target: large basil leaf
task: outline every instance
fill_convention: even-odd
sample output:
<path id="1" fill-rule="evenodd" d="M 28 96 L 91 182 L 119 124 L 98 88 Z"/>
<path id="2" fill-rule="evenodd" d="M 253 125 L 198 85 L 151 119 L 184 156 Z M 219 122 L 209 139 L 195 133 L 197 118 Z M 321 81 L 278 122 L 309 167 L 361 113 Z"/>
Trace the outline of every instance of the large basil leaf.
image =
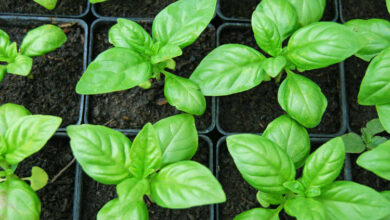
<path id="1" fill-rule="evenodd" d="M 264 77 L 264 72 L 261 67 L 262 61 L 266 59 L 261 53 L 247 46 L 236 44 L 226 44 L 215 49 L 202 60 L 191 76 L 190 79 L 199 85 L 204 95 L 209 96 L 222 96 L 237 93 L 248 90 L 260 84 Z"/>
<path id="2" fill-rule="evenodd" d="M 29 156 L 37 152 L 42 148 L 55 132 L 61 124 L 62 120 L 61 118 L 55 116 L 35 115 L 29 115 L 20 118 L 13 123 L 8 129 L 5 134 L 5 138 L 7 143 L 7 150 L 5 158 L 8 163 L 13 165 L 20 162 Z"/>
<path id="3" fill-rule="evenodd" d="M 161 167 L 161 157 L 162 155 L 158 137 L 156 131 L 151 123 L 147 123 L 138 134 L 134 140 L 130 152 L 130 170 L 135 177 L 140 178 L 144 178 L 151 174 L 157 170 Z"/>
<path id="4" fill-rule="evenodd" d="M 390 102 L 389 104 L 377 105 L 376 106 L 377 112 L 381 123 L 383 127 L 386 131 L 388 133 L 390 133 Z"/>
<path id="5" fill-rule="evenodd" d="M 366 61 L 369 61 L 383 50 L 390 46 L 390 22 L 386 20 L 382 19 L 370 19 L 366 20 L 362 19 L 354 19 L 345 23 L 346 26 L 351 28 L 354 31 L 360 33 L 361 37 L 366 38 L 367 44 L 354 55 Z"/>
<path id="6" fill-rule="evenodd" d="M 22 41 L 20 48 L 20 54 L 32 57 L 42 55 L 52 51 L 62 46 L 66 42 L 67 38 L 65 34 L 62 29 L 54 25 L 46 24 L 29 31 Z"/>
<path id="7" fill-rule="evenodd" d="M 271 55 L 276 56 L 281 53 L 282 49 L 282 44 L 283 40 L 279 33 L 278 28 L 274 22 L 267 15 L 263 13 L 256 9 L 252 15 L 252 28 L 254 33 L 255 39 L 258 45 L 262 50 Z"/>
<path id="8" fill-rule="evenodd" d="M 388 200 L 390 201 L 390 191 L 382 191 L 381 193 L 380 191 L 381 195 L 382 195 Z"/>
<path id="9" fill-rule="evenodd" d="M 120 219 L 124 219 L 145 220 L 149 220 L 149 217 L 147 208 L 145 204 L 142 200 L 130 201 L 122 201 L 117 198 L 110 201 L 103 206 L 99 211 L 97 215 L 97 220 Z"/>
<path id="10" fill-rule="evenodd" d="M 279 215 L 278 217 L 279 212 L 277 210 L 269 209 L 257 208 L 253 208 L 253 209 L 246 211 L 240 214 L 233 219 L 236 220 L 260 220 L 258 219 L 265 220 L 279 220 Z"/>
<path id="11" fill-rule="evenodd" d="M 287 77 L 282 83 L 279 88 L 278 93 L 278 101 L 283 110 L 287 112 L 289 115 L 291 117 L 307 128 L 311 128 L 315 127 L 320 123 L 327 106 L 327 99 L 321 91 L 320 87 L 308 78 L 301 75 L 290 72 Z"/>
<path id="12" fill-rule="evenodd" d="M 362 105 L 373 105 L 388 104 L 390 101 L 390 74 L 388 74 L 390 70 L 390 47 L 382 52 L 371 61 L 368 67 L 365 75 L 362 81 L 359 92 L 358 97 L 358 103 Z"/>
<path id="13" fill-rule="evenodd" d="M 317 22 L 304 27 L 295 32 L 289 40 L 285 56 L 288 60 L 301 70 L 311 70 L 325 67 L 342 61 L 359 51 L 365 44 L 365 40 L 361 38 L 361 36 L 343 25 L 332 22 Z"/>
<path id="14" fill-rule="evenodd" d="M 344 143 L 341 137 L 332 139 L 323 145 L 310 155 L 306 161 L 305 166 L 303 172 L 303 180 L 307 188 L 322 187 L 328 185 L 334 181 L 340 173 L 344 163 L 345 155 L 345 150 Z"/>
<path id="15" fill-rule="evenodd" d="M 311 198 L 298 197 L 296 198 L 287 200 L 286 204 L 285 204 L 284 208 L 287 214 L 291 216 L 295 217 L 300 220 L 325 220 L 329 219 L 326 214 L 325 210 L 322 204 L 319 202 Z"/>
<path id="16" fill-rule="evenodd" d="M 328 187 L 324 188 L 321 195 L 316 200 L 321 202 L 329 219 L 340 220 L 351 219 L 356 220 L 379 219 L 389 214 L 390 214 L 390 202 L 379 193 L 373 189 L 353 182 L 345 181 L 336 181 Z"/>
<path id="17" fill-rule="evenodd" d="M 385 179 L 390 180 L 390 141 L 386 141 L 388 142 L 383 143 L 375 148 L 360 155 L 357 160 L 356 163 L 360 166 L 367 170 L 368 170 Z"/>
<path id="18" fill-rule="evenodd" d="M 7 103 L 0 106 L 0 134 L 1 136 L 5 136 L 5 134 L 9 127 L 15 123 L 18 119 L 24 116 L 31 115 L 31 113 L 24 107 L 23 106 L 11 103 Z"/>
<path id="19" fill-rule="evenodd" d="M 301 167 L 310 151 L 310 139 L 307 130 L 294 120 L 287 116 L 288 115 L 284 115 L 277 118 L 270 123 L 262 135 L 280 146 L 288 155 L 293 162 L 296 168 Z"/>
<path id="20" fill-rule="evenodd" d="M 91 63 L 89 65 L 86 71 L 82 76 L 76 87 L 76 92 L 80 94 L 98 94 L 124 90 L 134 87 L 148 80 L 152 75 L 152 66 L 149 60 L 132 50 L 127 48 L 111 48 L 98 55 L 98 57 Z"/>
<path id="21" fill-rule="evenodd" d="M 274 143 L 266 138 L 257 135 L 247 134 L 241 134 L 227 137 L 227 143 L 228 149 L 233 158 L 238 169 L 246 181 L 252 186 L 260 191 L 271 193 L 283 193 L 287 191 L 283 184 L 283 183 L 294 179 L 296 174 L 294 165 L 292 161 L 284 150 Z"/>
<path id="22" fill-rule="evenodd" d="M 151 49 L 153 44 L 153 40 L 149 34 L 140 25 L 133 21 L 126 19 L 118 18 L 116 24 L 110 28 L 109 33 L 109 42 L 116 47 L 120 47 L 132 49 L 140 53 L 145 55 L 153 53 Z"/>
<path id="23" fill-rule="evenodd" d="M 130 178 L 123 181 L 117 185 L 116 190 L 117 188 L 117 193 L 121 201 L 131 201 L 144 199 L 143 198 L 144 195 L 150 192 L 150 188 L 149 181 L 145 179 Z"/>
<path id="24" fill-rule="evenodd" d="M 183 48 L 193 43 L 210 22 L 214 15 L 217 0 L 180 0 L 171 4 L 161 11 L 154 19 L 152 30 L 154 38 L 162 43 L 162 45 L 169 44 L 177 45 Z"/>
<path id="25" fill-rule="evenodd" d="M 126 136 L 119 132 L 103 126 L 95 125 L 86 125 L 68 126 L 67 129 L 67 133 L 71 139 L 70 144 L 75 157 L 87 174 L 95 180 L 104 184 L 118 184 L 125 179 L 132 177 L 130 170 L 130 158 L 129 160 L 131 141 Z"/>
<path id="26" fill-rule="evenodd" d="M 180 114 L 166 118 L 159 121 L 153 125 L 156 131 L 157 135 L 159 139 L 160 145 L 162 152 L 162 166 L 184 160 L 190 160 L 194 155 L 198 147 L 198 138 L 194 117 L 188 114 Z"/>
<path id="27" fill-rule="evenodd" d="M 56 6 L 57 2 L 57 0 L 32 0 L 35 2 L 39 4 L 45 8 L 49 10 L 53 10 Z"/>
<path id="28" fill-rule="evenodd" d="M 13 62 L 8 64 L 7 67 L 7 72 L 14 74 L 25 76 L 27 76 L 31 71 L 33 62 L 32 58 L 29 57 L 24 55 L 17 55 L 17 56 Z"/>
<path id="29" fill-rule="evenodd" d="M 41 203 L 38 197 L 31 187 L 23 181 L 18 179 L 15 177 L 11 177 L 4 182 L 0 183 L 1 198 L 0 213 L 0 218 L 4 220 L 15 220 L 19 219 L 38 220 L 40 219 Z"/>
<path id="30" fill-rule="evenodd" d="M 181 161 L 165 167 L 151 179 L 151 193 L 153 201 L 160 206 L 166 208 L 180 209 L 209 204 L 220 203 L 226 201 L 226 197 L 220 184 L 208 168 L 194 161 Z"/>
<path id="31" fill-rule="evenodd" d="M 298 18 L 300 26 L 305 26 L 312 23 L 319 21 L 322 17 L 325 9 L 326 4 L 326 0 L 288 0 L 293 6 L 295 9 L 297 13 Z"/>
<path id="32" fill-rule="evenodd" d="M 0 57 L 5 56 L 5 51 L 8 45 L 11 43 L 8 35 L 6 32 L 0 29 Z"/>

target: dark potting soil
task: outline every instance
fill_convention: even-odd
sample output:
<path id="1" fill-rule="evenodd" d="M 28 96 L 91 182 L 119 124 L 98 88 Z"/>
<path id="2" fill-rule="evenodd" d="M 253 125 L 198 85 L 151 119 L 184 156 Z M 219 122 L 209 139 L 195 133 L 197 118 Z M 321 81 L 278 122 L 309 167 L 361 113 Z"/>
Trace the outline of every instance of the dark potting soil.
<path id="1" fill-rule="evenodd" d="M 33 58 L 32 78 L 7 73 L 0 85 L 0 104 L 9 103 L 16 103 L 24 106 L 34 114 L 44 114 L 60 116 L 63 120 L 61 127 L 71 124 L 75 124 L 78 121 L 80 108 L 80 97 L 75 91 L 75 86 L 81 75 L 83 70 L 83 57 L 84 33 L 82 28 L 76 24 L 74 26 L 63 28 L 68 38 L 67 42 L 61 47 L 52 52 L 45 55 Z M 0 22 L 0 28 L 9 34 L 11 41 L 16 41 L 19 46 L 27 31 L 37 26 L 27 25 L 16 25 L 11 23 L 6 26 Z"/>
<path id="2" fill-rule="evenodd" d="M 65 138 L 58 138 L 54 137 L 38 152 L 20 163 L 15 173 L 20 177 L 27 177 L 31 176 L 31 170 L 34 165 L 44 169 L 47 173 L 49 177 L 49 182 L 46 186 L 37 192 L 40 199 L 42 208 L 41 217 L 42 220 L 71 220 L 72 218 L 75 171 L 75 163 L 70 167 L 51 184 L 50 181 L 67 165 L 72 161 L 73 157 L 69 143 L 69 139 Z"/>
<path id="3" fill-rule="evenodd" d="M 48 10 L 43 7 L 35 2 L 31 0 L 1 0 L 0 9 L 0 13 L 19 13 L 37 15 L 53 15 L 57 16 L 68 15 L 72 15 L 76 16 L 82 14 L 86 10 L 87 6 L 87 0 L 58 0 L 56 8 L 52 10 Z"/>
<path id="4" fill-rule="evenodd" d="M 385 1 L 378 1 L 356 0 L 341 0 L 342 10 L 342 15 L 345 21 L 347 21 L 353 19 L 363 19 L 378 18 L 382 18 L 388 20 L 390 19 L 390 15 L 387 10 Z"/>
<path id="5" fill-rule="evenodd" d="M 82 220 L 88 220 L 95 219 L 98 212 L 106 203 L 113 199 L 117 197 L 115 186 L 110 186 L 101 184 L 95 181 L 86 175 L 84 175 L 83 180 L 84 189 L 83 187 L 82 210 Z M 154 220 L 189 220 L 200 219 L 204 220 L 209 219 L 210 213 L 210 206 L 206 205 L 206 206 L 197 207 L 189 209 L 175 210 L 162 208 L 151 202 L 145 196 L 145 201 L 148 207 L 149 219 Z M 192 160 L 199 162 L 208 167 L 209 167 L 209 146 L 206 141 L 199 137 L 199 147 L 197 152 Z"/>
<path id="6" fill-rule="evenodd" d="M 233 0 L 220 0 L 220 8 L 222 13 L 225 17 L 232 18 L 247 19 L 251 19 L 251 17 L 253 12 L 261 1 L 262 0 L 239 0 L 241 1 Z M 325 1 L 327 2 L 326 6 L 322 20 L 329 21 L 334 19 L 336 15 L 335 12 L 335 1 L 333 0 L 329 0 Z"/>
<path id="7" fill-rule="evenodd" d="M 264 82 L 252 89 L 248 91 L 232 95 L 219 98 L 219 116 L 218 120 L 222 129 L 227 132 L 263 132 L 268 124 L 274 119 L 278 117 L 284 113 L 277 100 L 277 94 L 279 86 L 273 80 L 268 82 Z M 340 89 L 339 69 L 337 64 L 329 67 L 317 70 L 307 71 L 302 74 L 312 80 L 319 85 L 328 101 L 328 105 L 320 125 L 313 129 L 309 129 L 309 133 L 314 133 L 331 134 L 339 131 L 341 124 Z M 221 32 L 220 39 L 220 44 L 233 43 L 238 43 L 246 45 L 256 49 L 260 50 L 255 41 L 253 33 L 250 27 L 227 27 Z"/>
<path id="8" fill-rule="evenodd" d="M 89 122 L 95 124 L 103 124 L 111 128 L 132 129 L 139 129 L 148 122 L 155 122 L 161 119 L 182 112 L 167 103 L 161 105 L 161 101 L 165 100 L 164 93 L 164 84 L 163 79 L 159 81 L 154 80 L 151 88 L 147 90 L 137 87 L 124 91 L 100 95 L 89 96 Z M 215 46 L 215 29 L 211 26 L 202 34 L 196 42 L 183 50 L 183 55 L 175 59 L 176 61 L 176 70 L 172 72 L 183 77 L 188 78 L 204 56 L 210 52 Z M 115 23 L 103 24 L 101 23 L 94 29 L 93 58 L 111 46 L 108 41 L 108 30 Z M 207 97 L 207 106 L 205 114 L 195 119 L 198 130 L 205 130 L 212 124 L 211 102 L 211 98 Z M 150 34 L 151 27 L 151 23 L 142 24 Z"/>

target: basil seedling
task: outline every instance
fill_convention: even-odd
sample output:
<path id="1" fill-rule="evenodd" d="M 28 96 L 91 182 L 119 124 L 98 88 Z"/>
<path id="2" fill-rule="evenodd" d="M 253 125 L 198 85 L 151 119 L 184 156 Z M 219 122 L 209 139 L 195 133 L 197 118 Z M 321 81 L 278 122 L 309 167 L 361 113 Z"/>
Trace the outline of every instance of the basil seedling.
<path id="1" fill-rule="evenodd" d="M 288 116 L 281 116 L 272 122 L 267 128 L 263 136 L 248 134 L 240 134 L 227 137 L 227 143 L 228 149 L 238 169 L 246 181 L 253 187 L 258 190 L 257 199 L 263 208 L 255 208 L 238 215 L 234 220 L 255 219 L 279 219 L 278 215 L 284 209 L 286 213 L 299 219 L 352 219 L 357 220 L 380 219 L 390 214 L 390 201 L 382 194 L 369 187 L 348 181 L 335 181 L 343 167 L 345 156 L 345 149 L 343 141 L 340 137 L 328 141 L 307 157 L 310 146 L 309 138 L 305 129 Z M 297 178 L 295 170 L 304 164 L 302 177 Z M 268 208 L 275 204 L 277 208 Z"/>
<path id="2" fill-rule="evenodd" d="M 309 79 L 292 71 L 296 69 L 302 71 L 322 68 L 342 61 L 355 53 L 362 47 L 364 43 L 360 36 L 347 28 L 343 25 L 332 22 L 318 22 L 322 17 L 326 2 L 325 0 L 262 0 L 257 7 L 252 16 L 252 27 L 256 41 L 260 48 L 272 57 L 267 58 L 257 50 L 240 44 L 226 44 L 218 47 L 205 57 L 189 78 L 199 85 L 203 94 L 207 96 L 223 96 L 246 91 L 258 85 L 263 81 L 268 81 L 274 77 L 278 83 L 283 74 L 283 70 L 287 72 L 287 76 L 280 86 L 278 93 L 278 101 L 281 106 L 289 115 L 307 128 L 313 128 L 319 124 L 327 106 L 327 101 L 319 86 Z M 282 47 L 282 43 L 290 37 L 287 47 Z"/>
<path id="3" fill-rule="evenodd" d="M 52 51 L 58 48 L 66 42 L 67 38 L 65 34 L 62 29 L 54 25 L 46 24 L 31 30 L 27 33 L 23 40 L 21 44 L 18 53 L 16 42 L 11 43 L 11 42 L 7 33 L 0 29 L 0 83 L 4 77 L 6 72 L 13 74 L 25 76 L 29 75 L 31 71 L 32 67 L 33 61 L 32 57 L 40 56 Z M 1 64 L 1 62 L 5 63 L 7 64 Z"/>
<path id="4" fill-rule="evenodd" d="M 196 152 L 198 145 L 198 137 L 193 116 L 186 114 L 180 114 L 159 121 L 153 125 L 149 123 L 144 126 L 132 143 L 126 136 L 119 132 L 103 126 L 93 125 L 79 125 L 66 127 L 71 140 L 71 147 L 74 155 L 86 173 L 95 180 L 104 184 L 116 185 L 118 198 L 111 200 L 98 212 L 97 219 L 148 219 L 148 211 L 143 199 L 145 195 L 158 205 L 165 208 L 180 209 L 209 204 L 225 202 L 226 198 L 221 186 L 208 168 L 196 162 L 190 160 Z"/>
<path id="5" fill-rule="evenodd" d="M 117 19 L 118 23 L 111 28 L 109 32 L 109 42 L 115 46 L 103 52 L 90 64 L 78 83 L 76 87 L 76 92 L 80 94 L 100 94 L 124 90 L 139 86 L 146 89 L 151 86 L 151 79 L 155 79 L 160 80 L 161 74 L 165 76 L 164 94 L 169 104 L 182 111 L 196 115 L 202 115 L 206 108 L 206 101 L 199 88 L 195 83 L 188 79 L 170 73 L 164 69 L 175 69 L 176 64 L 173 58 L 182 55 L 182 49 L 194 42 L 210 22 L 214 15 L 216 4 L 216 0 L 180 0 L 169 5 L 158 14 L 154 20 L 152 30 L 152 37 L 138 24 L 133 21 L 125 19 Z"/>
<path id="6" fill-rule="evenodd" d="M 47 9 L 49 10 L 53 10 L 56 6 L 57 2 L 57 0 L 32 0 L 35 2 Z"/>
<path id="7" fill-rule="evenodd" d="M 28 157 L 37 152 L 45 145 L 61 124 L 61 118 L 53 116 L 39 115 L 33 115 L 26 109 L 22 106 L 9 103 L 0 106 L 0 186 L 1 197 L 0 214 L 0 218 L 5 220 L 26 219 L 39 219 L 41 210 L 41 203 L 36 193 L 34 192 L 44 187 L 48 180 L 48 176 L 44 170 L 38 167 L 33 167 L 31 177 L 20 178 L 14 174 L 14 172 L 19 163 Z M 30 186 L 23 181 L 28 179 Z"/>

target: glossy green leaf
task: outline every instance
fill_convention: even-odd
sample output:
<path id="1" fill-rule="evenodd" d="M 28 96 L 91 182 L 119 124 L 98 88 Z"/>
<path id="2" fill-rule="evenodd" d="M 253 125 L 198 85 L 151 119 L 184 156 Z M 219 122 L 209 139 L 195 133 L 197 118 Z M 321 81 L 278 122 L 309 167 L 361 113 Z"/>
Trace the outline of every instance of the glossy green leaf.
<path id="1" fill-rule="evenodd" d="M 162 153 L 162 166 L 184 160 L 190 160 L 194 155 L 198 147 L 198 135 L 196 130 L 194 117 L 188 114 L 180 114 L 166 118 L 159 121 L 153 125 L 156 131 L 159 140 Z"/>
<path id="2" fill-rule="evenodd" d="M 194 161 L 181 161 L 165 167 L 151 179 L 151 188 L 152 200 L 158 205 L 165 208 L 180 209 L 209 204 L 220 203 L 226 201 L 226 197 L 220 184 L 208 168 Z"/>
<path id="3" fill-rule="evenodd" d="M 246 181 L 257 190 L 269 193 L 283 193 L 288 191 L 284 188 L 283 183 L 294 179 L 296 174 L 294 164 L 285 151 L 283 150 L 276 144 L 264 137 L 250 134 L 241 134 L 227 137 L 227 143 L 228 149 L 238 169 Z"/>
<path id="4" fill-rule="evenodd" d="M 116 190 L 117 188 L 117 193 L 121 201 L 127 201 L 142 200 L 145 194 L 149 194 L 150 190 L 149 180 L 145 179 L 130 178 L 123 181 L 117 185 Z"/>
<path id="5" fill-rule="evenodd" d="M 284 200 L 284 198 L 282 194 L 265 193 L 265 192 L 258 191 L 256 195 L 256 197 L 258 201 L 262 206 L 266 208 L 270 206 L 268 205 L 277 205 L 281 204 Z"/>
<path id="6" fill-rule="evenodd" d="M 118 184 L 127 178 L 133 177 L 130 171 L 130 157 L 129 159 L 131 142 L 125 135 L 115 130 L 103 126 L 95 125 L 86 125 L 68 126 L 67 129 L 67 133 L 71 139 L 70 144 L 75 157 L 82 167 L 85 173 L 95 180 L 104 184 Z"/>
<path id="7" fill-rule="evenodd" d="M 11 103 L 7 103 L 0 106 L 0 135 L 5 136 L 5 134 L 9 127 L 15 123 L 18 119 L 24 116 L 31 115 L 31 113 L 24 107 L 23 106 Z"/>
<path id="8" fill-rule="evenodd" d="M 390 214 L 390 202 L 379 193 L 373 189 L 353 182 L 345 181 L 336 181 L 324 189 L 320 197 L 316 198 L 317 201 L 321 202 L 329 219 L 336 220 L 340 220 L 351 219 L 356 220 L 379 219 Z"/>
<path id="9" fill-rule="evenodd" d="M 356 163 L 360 166 L 367 170 L 368 170 L 385 179 L 390 180 L 390 141 L 388 141 L 384 143 L 375 148 L 360 155 L 357 160 Z"/>
<path id="10" fill-rule="evenodd" d="M 207 26 L 210 22 L 214 15 L 217 0 L 180 0 L 171 4 L 164 9 L 155 17 L 152 28 L 153 38 L 162 43 L 162 45 L 170 44 L 179 46 L 183 48 L 193 43 Z"/>
<path id="11" fill-rule="evenodd" d="M 377 105 L 388 104 L 390 100 L 390 74 L 388 74 L 390 70 L 390 47 L 382 52 L 371 61 L 368 67 L 365 75 L 362 81 L 359 92 L 358 97 L 358 103 L 362 105 Z"/>
<path id="12" fill-rule="evenodd" d="M 9 44 L 6 49 L 6 52 L 7 60 L 4 61 L 7 61 L 9 63 L 15 62 L 15 59 L 18 55 L 17 49 L 17 45 L 16 42 L 12 42 L 14 43 Z"/>
<path id="13" fill-rule="evenodd" d="M 93 4 L 98 3 L 104 2 L 108 0 L 89 0 L 89 2 Z"/>
<path id="14" fill-rule="evenodd" d="M 29 31 L 22 41 L 20 48 L 20 54 L 32 57 L 42 55 L 52 51 L 62 46 L 67 40 L 66 36 L 62 29 L 54 25 L 46 24 Z"/>
<path id="15" fill-rule="evenodd" d="M 204 95 L 209 96 L 220 96 L 233 94 L 248 90 L 260 84 L 264 77 L 264 72 L 261 67 L 262 61 L 266 59 L 261 53 L 247 46 L 236 44 L 226 44 L 215 49 L 202 60 L 191 76 L 190 79 L 199 85 Z"/>
<path id="16" fill-rule="evenodd" d="M 30 178 L 29 177 L 31 188 L 36 191 L 44 187 L 47 183 L 49 178 L 47 173 L 42 168 L 35 166 L 32 169 L 32 174 Z"/>
<path id="17" fill-rule="evenodd" d="M 362 139 L 358 134 L 352 132 L 341 136 L 343 140 L 345 147 L 346 154 L 347 153 L 360 153 L 364 151 L 366 147 Z"/>
<path id="18" fill-rule="evenodd" d="M 308 78 L 301 75 L 290 72 L 287 77 L 282 83 L 279 88 L 278 93 L 278 101 L 283 110 L 287 112 L 290 117 L 294 119 L 307 128 L 311 128 L 315 127 L 320 123 L 327 106 L 327 100 L 322 92 L 320 87 Z"/>
<path id="19" fill-rule="evenodd" d="M 306 161 L 305 166 L 303 172 L 303 180 L 307 188 L 314 187 L 322 187 L 327 185 L 333 182 L 337 178 L 340 173 L 344 163 L 345 155 L 345 149 L 343 139 L 338 137 L 327 142 L 320 147 L 314 152 L 310 155 Z"/>
<path id="20" fill-rule="evenodd" d="M 0 61 L 2 56 L 3 57 L 6 56 L 6 52 L 5 51 L 8 45 L 11 44 L 8 34 L 4 31 L 0 29 Z"/>
<path id="21" fill-rule="evenodd" d="M 253 208 L 253 209 L 246 211 L 240 214 L 233 219 L 236 220 L 279 220 L 279 215 L 278 217 L 279 212 L 277 210 L 269 209 L 257 208 Z"/>
<path id="22" fill-rule="evenodd" d="M 293 181 L 288 181 L 283 184 L 283 186 L 292 192 L 294 192 L 295 193 L 303 196 L 305 193 L 305 187 L 300 181 L 296 180 L 291 180 Z"/>
<path id="23" fill-rule="evenodd" d="M 319 21 L 322 17 L 325 9 L 326 4 L 326 0 L 288 0 L 293 6 L 295 9 L 298 17 L 299 23 L 301 26 L 305 26 L 312 23 Z"/>
<path id="24" fill-rule="evenodd" d="M 10 125 L 8 129 L 5 134 L 5 138 L 7 142 L 7 152 L 5 156 L 6 161 L 10 164 L 16 164 L 20 162 L 29 156 L 39 151 L 47 142 L 60 126 L 62 119 L 58 117 L 54 116 L 38 115 L 29 115 L 20 118 Z"/>
<path id="25" fill-rule="evenodd" d="M 151 123 L 147 123 L 138 134 L 134 140 L 130 152 L 130 170 L 133 175 L 138 178 L 144 178 L 156 171 L 161 167 L 161 160 L 162 154 L 159 142 L 156 131 Z"/>
<path id="26" fill-rule="evenodd" d="M 262 135 L 280 146 L 288 155 L 293 162 L 296 168 L 298 168 L 302 166 L 304 162 L 310 151 L 310 139 L 307 130 L 301 125 L 287 115 L 282 115 L 271 122 L 267 127 Z"/>
<path id="27" fill-rule="evenodd" d="M 381 123 L 383 127 L 386 131 L 388 133 L 390 133 L 390 102 L 389 104 L 377 105 L 376 106 L 377 112 Z"/>
<path id="28" fill-rule="evenodd" d="M 179 110 L 192 114 L 200 116 L 205 112 L 206 108 L 206 98 L 202 93 L 198 85 L 189 79 L 170 74 L 165 73 L 165 77 L 164 94 L 169 104 L 176 107 Z"/>
<path id="29" fill-rule="evenodd" d="M 371 147 L 371 149 L 376 147 L 381 144 L 387 141 L 387 138 L 379 136 L 376 136 L 372 138 L 372 142 L 370 143 L 371 145 L 372 143 L 373 147 Z"/>
<path id="30" fill-rule="evenodd" d="M 0 65 L 0 83 L 2 81 L 6 73 L 6 71 L 7 67 L 3 65 Z"/>
<path id="31" fill-rule="evenodd" d="M 282 43 L 283 41 L 279 33 L 278 28 L 274 22 L 267 15 L 263 13 L 256 9 L 252 15 L 251 23 L 252 21 L 252 27 L 255 39 L 260 48 L 267 53 L 273 56 L 276 56 L 281 53 L 282 49 Z"/>
<path id="32" fill-rule="evenodd" d="M 111 48 L 98 55 L 96 59 L 91 63 L 89 65 L 87 69 L 76 86 L 76 92 L 80 94 L 100 94 L 129 89 L 138 85 L 139 84 L 144 82 L 152 76 L 152 66 L 149 60 L 132 50 L 127 48 Z"/>
<path id="33" fill-rule="evenodd" d="M 373 135 L 379 134 L 385 131 L 379 119 L 378 118 L 374 118 L 376 119 L 373 119 L 368 122 L 367 121 L 366 127 L 370 132 Z"/>
<path id="34" fill-rule="evenodd" d="M 277 56 L 279 57 L 274 57 L 268 58 L 264 61 L 262 67 L 267 74 L 272 77 L 275 77 L 279 75 L 283 70 L 287 63 L 287 60 L 282 56 Z"/>
<path id="35" fill-rule="evenodd" d="M 145 220 L 149 220 L 149 217 L 147 207 L 145 203 L 141 200 L 131 201 L 122 201 L 117 198 L 110 201 L 103 206 L 99 211 L 97 215 L 97 220 L 119 219 L 124 220 L 124 219 Z"/>
<path id="36" fill-rule="evenodd" d="M 380 192 L 382 196 L 384 196 L 389 202 L 390 200 L 390 190 L 386 191 L 384 191 Z"/>
<path id="37" fill-rule="evenodd" d="M 30 57 L 22 55 L 18 55 L 13 62 L 8 64 L 7 67 L 7 72 L 10 73 L 19 75 L 26 76 L 31 72 L 33 61 Z"/>
<path id="38" fill-rule="evenodd" d="M 288 60 L 301 70 L 309 70 L 322 68 L 334 64 L 339 63 L 357 52 L 365 45 L 365 41 L 360 36 L 360 35 L 341 24 L 330 22 L 317 22 L 302 28 L 295 32 L 289 40 L 285 56 Z"/>
<path id="39" fill-rule="evenodd" d="M 182 51 L 180 47 L 175 45 L 167 44 L 166 45 L 159 49 L 158 53 L 150 58 L 153 65 L 154 64 L 161 62 L 166 61 L 179 56 L 182 55 Z"/>
<path id="40" fill-rule="evenodd" d="M 35 2 L 47 9 L 49 10 L 53 10 L 56 6 L 57 2 L 57 0 L 32 0 Z"/>
<path id="41" fill-rule="evenodd" d="M 285 204 L 284 208 L 287 214 L 291 216 L 295 217 L 299 220 L 325 220 L 329 219 L 326 214 L 325 210 L 322 204 L 314 199 L 301 197 L 297 197 L 297 198 L 287 200 L 286 204 Z"/>

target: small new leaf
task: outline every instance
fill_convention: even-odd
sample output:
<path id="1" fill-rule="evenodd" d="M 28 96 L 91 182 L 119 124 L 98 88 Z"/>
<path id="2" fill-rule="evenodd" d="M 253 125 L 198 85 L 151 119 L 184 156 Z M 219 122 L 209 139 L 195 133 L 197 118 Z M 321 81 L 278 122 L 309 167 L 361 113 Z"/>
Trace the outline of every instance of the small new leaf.
<path id="1" fill-rule="evenodd" d="M 390 141 L 388 141 L 384 143 L 371 150 L 364 153 L 359 156 L 356 162 L 358 165 L 368 170 L 385 179 L 390 180 Z"/>
<path id="2" fill-rule="evenodd" d="M 346 151 L 346 153 L 360 153 L 364 151 L 366 147 L 362 139 L 358 134 L 354 133 L 350 133 L 343 135 L 342 138 L 343 139 Z"/>
<path id="3" fill-rule="evenodd" d="M 56 6 L 57 2 L 57 0 L 32 0 L 35 2 L 47 9 L 49 10 L 53 10 Z"/>
<path id="4" fill-rule="evenodd" d="M 8 64 L 7 67 L 7 72 L 10 73 L 18 75 L 26 76 L 31 72 L 33 61 L 30 57 L 22 55 L 17 55 L 14 61 L 13 62 Z"/>
<path id="5" fill-rule="evenodd" d="M 42 168 L 35 166 L 32 169 L 32 174 L 30 178 L 29 177 L 31 188 L 35 191 L 37 191 L 42 188 L 47 184 L 49 178 L 47 174 Z"/>

